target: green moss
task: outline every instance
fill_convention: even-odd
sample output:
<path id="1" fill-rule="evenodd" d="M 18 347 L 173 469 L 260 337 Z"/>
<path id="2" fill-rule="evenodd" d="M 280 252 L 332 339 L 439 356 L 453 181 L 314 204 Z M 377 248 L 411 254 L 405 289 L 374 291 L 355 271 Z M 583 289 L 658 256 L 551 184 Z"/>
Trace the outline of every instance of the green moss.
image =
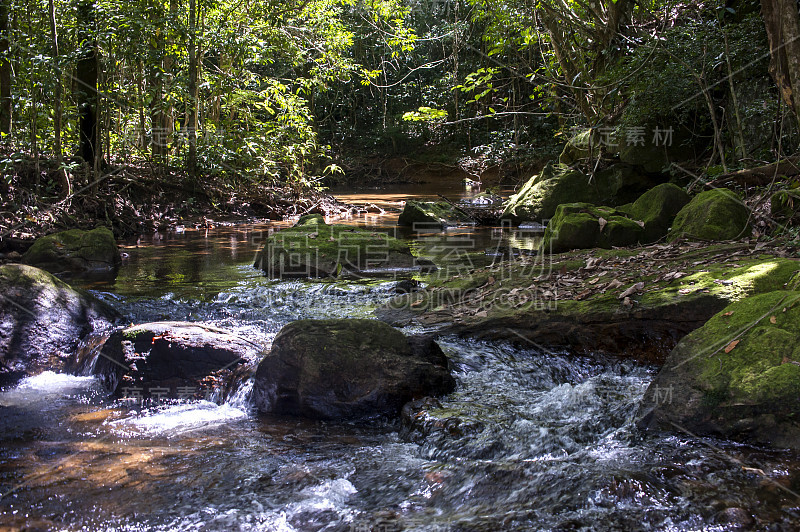
<path id="1" fill-rule="evenodd" d="M 800 349 L 797 345 L 797 332 L 800 328 L 800 293 L 792 291 L 775 291 L 750 297 L 730 305 L 713 317 L 701 328 L 687 336 L 685 345 L 692 347 L 687 352 L 688 373 L 697 376 L 694 386 L 702 389 L 707 406 L 770 404 L 777 412 L 797 403 L 800 396 Z"/>
<path id="2" fill-rule="evenodd" d="M 296 223 L 295 226 L 314 225 L 326 225 L 325 219 L 323 215 L 316 213 L 314 214 L 309 214 L 301 216 Z"/>
<path id="3" fill-rule="evenodd" d="M 37 239 L 24 255 L 22 260 L 26 263 L 60 271 L 64 269 L 83 270 L 101 267 L 113 267 L 119 264 L 121 260 L 113 234 L 109 229 L 102 227 L 87 231 L 75 229 L 52 234 Z"/>
<path id="4" fill-rule="evenodd" d="M 600 151 L 600 147 L 593 140 L 592 129 L 585 129 L 568 140 L 559 158 L 559 162 L 564 165 L 571 165 L 583 159 L 587 159 L 593 155 L 597 157 Z"/>
<path id="5" fill-rule="evenodd" d="M 459 222 L 463 222 L 468 219 L 465 214 L 459 211 L 447 202 L 423 202 L 412 200 L 408 200 L 405 205 L 404 210 L 398 218 L 398 225 L 412 226 L 415 224 L 430 224 L 445 225 Z"/>
<path id="6" fill-rule="evenodd" d="M 344 269 L 355 271 L 370 268 L 393 267 L 411 268 L 414 264 L 414 257 L 407 243 L 381 232 L 373 232 L 350 226 L 308 223 L 279 231 L 268 239 L 255 264 L 265 270 L 270 276 L 277 277 L 289 276 L 312 277 L 336 276 Z"/>
<path id="7" fill-rule="evenodd" d="M 666 235 L 675 217 L 682 208 L 689 203 L 690 199 L 687 193 L 679 187 L 670 183 L 666 183 L 657 186 L 642 195 L 630 206 L 620 210 L 627 213 L 634 219 L 644 223 L 643 243 L 649 243 L 657 241 Z"/>
<path id="8" fill-rule="evenodd" d="M 710 240 L 730 240 L 748 236 L 750 232 L 749 212 L 737 194 L 727 189 L 713 189 L 699 194 L 677 214 L 668 237 L 670 241 L 683 237 L 691 239 Z"/>
<path id="9" fill-rule="evenodd" d="M 575 249 L 584 249 L 598 247 L 606 248 L 627 246 L 635 244 L 639 241 L 642 233 L 642 227 L 632 220 L 620 215 L 621 213 L 613 208 L 604 206 L 596 207 L 587 203 L 571 203 L 560 205 L 545 232 L 540 249 L 547 253 L 555 253 Z M 600 218 L 605 221 L 601 228 Z"/>
<path id="10" fill-rule="evenodd" d="M 571 203 L 589 203 L 595 205 L 618 205 L 632 201 L 653 184 L 649 179 L 626 165 L 614 165 L 597 173 L 591 178 L 578 170 L 561 167 L 554 168 L 554 175 L 547 179 L 540 179 L 538 175 L 530 179 L 518 193 L 509 198 L 501 218 L 517 223 L 530 220 L 537 221 L 548 219 L 554 216 L 559 205 Z"/>

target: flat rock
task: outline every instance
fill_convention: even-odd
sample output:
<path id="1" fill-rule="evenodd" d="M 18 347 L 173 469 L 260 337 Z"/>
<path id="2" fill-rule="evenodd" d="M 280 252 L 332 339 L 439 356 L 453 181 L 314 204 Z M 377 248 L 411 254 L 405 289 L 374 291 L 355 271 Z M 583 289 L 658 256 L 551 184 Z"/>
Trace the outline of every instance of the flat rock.
<path id="1" fill-rule="evenodd" d="M 122 329 L 111 334 L 99 350 L 92 372 L 99 377 L 109 391 L 122 396 L 149 398 L 187 398 L 204 395 L 209 389 L 224 387 L 237 369 L 241 366 L 255 365 L 263 354 L 262 347 L 229 331 L 196 323 L 167 321 L 142 324 Z"/>

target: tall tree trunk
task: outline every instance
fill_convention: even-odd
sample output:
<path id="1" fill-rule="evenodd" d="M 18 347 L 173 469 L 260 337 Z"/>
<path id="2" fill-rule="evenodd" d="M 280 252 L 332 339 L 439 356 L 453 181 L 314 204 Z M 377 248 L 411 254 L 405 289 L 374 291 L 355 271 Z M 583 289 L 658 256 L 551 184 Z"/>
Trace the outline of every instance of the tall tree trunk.
<path id="1" fill-rule="evenodd" d="M 163 100 L 163 66 L 165 46 L 164 39 L 164 29 L 162 25 L 164 12 L 160 2 L 156 1 L 151 4 L 151 15 L 153 19 L 150 24 L 156 32 L 151 36 L 149 45 L 151 57 L 148 84 L 151 97 L 150 109 L 151 127 L 151 152 L 156 172 L 160 174 L 163 170 L 166 147 L 166 127 Z"/>
<path id="2" fill-rule="evenodd" d="M 761 0 L 761 7 L 769 42 L 771 59 L 770 72 L 774 79 L 784 101 L 794 111 L 800 127 L 800 17 L 796 0 Z"/>
<path id="3" fill-rule="evenodd" d="M 57 172 L 59 177 L 63 197 L 68 197 L 72 194 L 70 178 L 65 169 L 61 168 L 61 163 L 63 154 L 62 149 L 62 103 L 61 99 L 63 93 L 61 68 L 59 58 L 60 54 L 59 49 L 54 0 L 49 0 L 48 4 L 50 28 L 52 44 L 52 55 L 55 66 L 56 79 L 53 96 L 54 116 L 53 129 L 54 127 L 54 149 L 55 159 L 58 166 Z"/>
<path id="4" fill-rule="evenodd" d="M 174 139 L 174 108 L 171 101 L 165 101 L 164 117 L 165 139 L 166 143 L 164 153 L 165 159 L 165 163 L 168 163 L 168 159 L 171 151 L 172 143 Z M 174 81 L 174 69 L 177 62 L 177 58 L 172 50 L 165 53 L 163 64 L 164 76 L 164 86 L 167 93 L 172 92 L 172 85 Z M 176 44 L 178 38 L 171 24 L 178 18 L 180 5 L 179 0 L 170 0 L 169 5 L 169 22 L 166 27 L 167 35 L 165 36 L 172 45 Z M 170 46 L 171 50 L 176 46 Z"/>
<path id="5" fill-rule="evenodd" d="M 100 157 L 98 109 L 99 101 L 97 89 L 98 67 L 98 55 L 97 44 L 94 36 L 96 11 L 92 0 L 79 0 L 77 7 L 78 38 L 80 54 L 76 67 L 76 98 L 78 106 L 79 126 L 79 155 L 92 166 L 96 166 L 96 160 Z"/>
<path id="6" fill-rule="evenodd" d="M 186 126 L 188 135 L 188 153 L 186 163 L 188 173 L 193 179 L 196 175 L 196 157 L 198 100 L 198 66 L 197 62 L 198 58 L 196 36 L 197 25 L 196 12 L 196 0 L 189 0 L 189 39 L 187 52 L 189 57 L 188 76 L 188 87 L 189 99 L 187 107 L 187 122 Z"/>
<path id="7" fill-rule="evenodd" d="M 12 107 L 11 92 L 11 64 L 9 59 L 10 37 L 9 14 L 9 8 L 10 0 L 0 0 L 0 133 L 9 134 L 11 130 Z"/>

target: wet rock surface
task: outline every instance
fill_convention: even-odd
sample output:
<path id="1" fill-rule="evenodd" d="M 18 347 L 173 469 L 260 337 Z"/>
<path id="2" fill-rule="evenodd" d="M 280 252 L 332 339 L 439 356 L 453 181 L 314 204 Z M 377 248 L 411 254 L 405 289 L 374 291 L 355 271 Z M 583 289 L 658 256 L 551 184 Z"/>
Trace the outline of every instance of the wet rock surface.
<path id="1" fill-rule="evenodd" d="M 74 289 L 47 272 L 31 266 L 15 264 L 0 265 L 0 383 L 9 384 L 23 377 L 36 374 L 46 370 L 61 371 L 71 369 L 74 364 L 74 354 L 79 344 L 92 333 L 111 328 L 121 317 L 115 310 L 86 292 Z"/>
<path id="2" fill-rule="evenodd" d="M 401 332 L 377 320 L 344 320 L 298 320 L 284 327 L 275 338 L 271 352 L 259 364 L 254 383 L 254 402 L 261 412 L 299 416 L 320 419 L 365 419 L 384 415 L 396 416 L 405 403 L 417 397 L 447 393 L 453 389 L 454 381 L 446 368 L 446 358 L 436 343 L 429 337 L 406 338 Z"/>
<path id="3" fill-rule="evenodd" d="M 107 389 L 119 396 L 132 396 L 144 398 L 191 398 L 204 395 L 211 389 L 224 387 L 241 368 L 256 364 L 262 354 L 262 346 L 223 329 L 189 322 L 158 322 L 138 325 L 119 330 L 110 335 L 100 349 L 92 372 L 99 377 Z"/>

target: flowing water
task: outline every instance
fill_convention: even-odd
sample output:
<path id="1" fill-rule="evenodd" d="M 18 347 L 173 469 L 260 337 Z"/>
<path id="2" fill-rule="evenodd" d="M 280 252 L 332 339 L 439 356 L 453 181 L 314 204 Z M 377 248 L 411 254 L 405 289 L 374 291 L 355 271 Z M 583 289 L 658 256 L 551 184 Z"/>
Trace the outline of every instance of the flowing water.
<path id="1" fill-rule="evenodd" d="M 688 434 L 640 435 L 632 428 L 632 416 L 656 368 L 616 359 L 446 337 L 439 342 L 452 361 L 459 387 L 428 412 L 427 430 L 412 431 L 389 419 L 358 424 L 318 422 L 255 414 L 249 401 L 249 381 L 222 404 L 203 400 L 138 403 L 109 397 L 94 378 L 46 372 L 0 392 L 0 528 L 38 530 L 424 530 L 706 530 L 753 529 L 796 530 L 800 525 L 800 465 L 794 453 L 765 450 Z M 115 281 L 87 282 L 86 286 L 117 308 L 133 323 L 167 319 L 190 320 L 228 328 L 267 347 L 283 324 L 304 317 L 369 317 L 373 308 L 395 294 L 396 279 L 385 276 L 341 282 L 269 281 L 249 266 L 266 234 L 282 225 L 243 225 L 146 236 L 126 244 L 124 265 Z M 506 228 L 479 230 L 468 227 L 452 233 L 413 235 L 419 246 L 437 247 L 452 237 L 493 258 L 493 247 L 532 247 L 531 237 Z M 393 232 L 392 214 L 349 221 Z M 393 204 L 398 197 L 376 193 L 363 201 Z"/>

